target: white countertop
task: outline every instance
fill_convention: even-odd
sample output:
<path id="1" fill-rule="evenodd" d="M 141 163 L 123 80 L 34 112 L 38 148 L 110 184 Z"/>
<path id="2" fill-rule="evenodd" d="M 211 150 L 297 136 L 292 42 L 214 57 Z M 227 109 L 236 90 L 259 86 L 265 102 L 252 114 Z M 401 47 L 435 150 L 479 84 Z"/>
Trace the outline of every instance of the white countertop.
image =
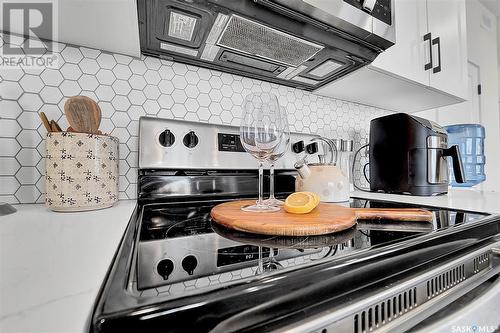
<path id="1" fill-rule="evenodd" d="M 18 212 L 11 215 L 0 217 L 0 332 L 16 333 L 21 332 L 61 332 L 68 333 L 89 331 L 90 320 L 99 291 L 136 204 L 136 201 L 121 201 L 111 208 L 97 211 L 74 213 L 59 213 L 51 212 L 42 205 L 17 205 Z M 500 213 L 500 192 L 484 192 L 468 189 L 452 189 L 448 195 L 433 197 L 420 197 L 355 191 L 352 196 L 356 197 L 453 208 L 491 213 Z"/>
<path id="2" fill-rule="evenodd" d="M 72 213 L 55 213 L 38 204 L 17 205 L 18 212 L 0 218 L 0 332 L 16 333 L 21 332 L 61 332 L 68 333 L 89 331 L 90 320 L 98 293 L 135 207 L 136 201 L 128 200 L 119 202 L 111 208 L 95 211 Z"/>
<path id="3" fill-rule="evenodd" d="M 355 191 L 350 195 L 354 197 L 408 203 L 415 204 L 438 207 L 445 207 L 455 209 L 481 212 L 495 214 L 500 214 L 500 192 L 484 192 L 469 188 L 449 188 L 449 194 L 430 197 L 404 195 L 400 195 L 379 193 L 359 191 Z"/>

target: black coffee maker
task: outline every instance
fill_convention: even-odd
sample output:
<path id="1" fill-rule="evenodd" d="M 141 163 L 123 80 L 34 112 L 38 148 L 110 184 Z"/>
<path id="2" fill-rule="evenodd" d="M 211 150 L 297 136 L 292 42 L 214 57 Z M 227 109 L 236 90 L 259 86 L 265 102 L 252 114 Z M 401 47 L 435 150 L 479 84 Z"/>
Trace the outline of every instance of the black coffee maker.
<path id="1" fill-rule="evenodd" d="M 370 176 L 370 191 L 425 196 L 429 196 L 447 193 L 448 185 L 448 157 L 452 158 L 454 176 L 458 183 L 464 183 L 465 179 L 459 148 L 455 145 L 448 148 L 446 131 L 439 125 L 429 120 L 403 113 L 397 113 L 372 120 L 370 126 L 369 162 Z"/>

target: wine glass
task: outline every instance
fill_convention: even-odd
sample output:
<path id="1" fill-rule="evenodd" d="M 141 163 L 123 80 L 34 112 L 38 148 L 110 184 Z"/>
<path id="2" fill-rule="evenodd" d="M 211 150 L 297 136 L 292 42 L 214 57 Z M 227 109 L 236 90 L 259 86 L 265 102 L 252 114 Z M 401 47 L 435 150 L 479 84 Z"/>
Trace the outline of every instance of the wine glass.
<path id="1" fill-rule="evenodd" d="M 258 199 L 255 205 L 244 206 L 241 209 L 245 211 L 260 212 L 270 212 L 279 210 L 279 207 L 275 207 L 264 203 L 262 198 L 263 186 L 263 162 L 271 156 L 275 151 L 276 147 L 280 145 L 284 135 L 284 123 L 281 118 L 281 112 L 276 95 L 266 92 L 252 93 L 245 97 L 243 115 L 240 127 L 240 137 L 242 145 L 246 151 L 256 158 L 259 162 L 259 168 Z"/>
<path id="2" fill-rule="evenodd" d="M 277 270 L 282 269 L 284 268 L 282 264 L 275 258 L 274 253 L 274 248 L 268 248 L 269 250 L 269 255 L 265 260 L 264 255 L 264 248 L 260 246 L 258 248 L 258 264 L 256 270 L 255 275 L 259 275 L 265 273 L 270 273 Z"/>
<path id="3" fill-rule="evenodd" d="M 285 154 L 289 147 L 290 139 L 290 134 L 288 121 L 286 109 L 281 106 L 280 111 L 283 130 L 283 137 L 281 142 L 276 148 L 273 154 L 269 156 L 268 160 L 270 164 L 270 195 L 269 199 L 265 200 L 264 199 L 264 203 L 271 206 L 280 206 L 285 205 L 283 201 L 275 198 L 275 194 L 274 169 L 276 161 L 278 160 Z"/>

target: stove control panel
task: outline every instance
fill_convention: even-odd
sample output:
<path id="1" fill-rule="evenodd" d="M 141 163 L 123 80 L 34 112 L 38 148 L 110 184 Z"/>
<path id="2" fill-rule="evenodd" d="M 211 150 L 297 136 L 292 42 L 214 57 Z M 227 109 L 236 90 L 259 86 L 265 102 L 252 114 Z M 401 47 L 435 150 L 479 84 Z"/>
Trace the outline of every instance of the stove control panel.
<path id="1" fill-rule="evenodd" d="M 168 239 L 162 239 L 151 241 L 139 242 L 137 269 L 137 286 L 139 290 L 147 289 L 177 282 L 190 280 L 205 276 L 228 272 L 249 267 L 256 267 L 259 259 L 259 246 L 247 245 L 227 239 L 215 233 L 209 233 L 202 236 L 186 236 Z M 275 261 L 280 261 L 322 253 L 323 248 L 314 248 L 302 250 L 290 248 L 278 249 L 274 248 L 273 252 Z M 266 263 L 272 250 L 268 247 L 262 247 L 262 258 Z"/>
<path id="2" fill-rule="evenodd" d="M 197 169 L 246 170 L 258 168 L 257 160 L 246 152 L 240 141 L 239 127 L 176 120 L 142 117 L 139 122 L 139 168 L 144 169 Z M 316 135 L 301 133 L 290 133 L 290 147 L 282 158 L 275 165 L 277 169 L 293 169 L 296 162 L 305 154 L 311 155 L 307 160 L 311 162 L 319 161 L 317 155 L 324 154 L 323 144 L 310 142 Z"/>

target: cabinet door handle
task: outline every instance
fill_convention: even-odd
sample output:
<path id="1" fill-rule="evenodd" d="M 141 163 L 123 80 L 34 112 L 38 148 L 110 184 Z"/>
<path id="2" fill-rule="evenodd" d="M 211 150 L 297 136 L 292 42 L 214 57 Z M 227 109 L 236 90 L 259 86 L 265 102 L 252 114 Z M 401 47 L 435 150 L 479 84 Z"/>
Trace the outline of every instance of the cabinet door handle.
<path id="1" fill-rule="evenodd" d="M 432 40 L 432 45 L 437 45 L 438 47 L 438 64 L 437 66 L 433 68 L 433 73 L 437 73 L 441 71 L 441 60 L 440 43 L 440 38 L 438 37 Z M 431 52 L 432 54 L 432 51 Z"/>
<path id="2" fill-rule="evenodd" d="M 425 41 L 428 41 L 429 43 L 429 63 L 425 64 L 424 68 L 425 70 L 426 71 L 432 68 L 433 67 L 432 54 L 432 46 L 431 39 L 432 41 L 431 33 L 427 33 L 423 38 L 425 43 Z"/>

